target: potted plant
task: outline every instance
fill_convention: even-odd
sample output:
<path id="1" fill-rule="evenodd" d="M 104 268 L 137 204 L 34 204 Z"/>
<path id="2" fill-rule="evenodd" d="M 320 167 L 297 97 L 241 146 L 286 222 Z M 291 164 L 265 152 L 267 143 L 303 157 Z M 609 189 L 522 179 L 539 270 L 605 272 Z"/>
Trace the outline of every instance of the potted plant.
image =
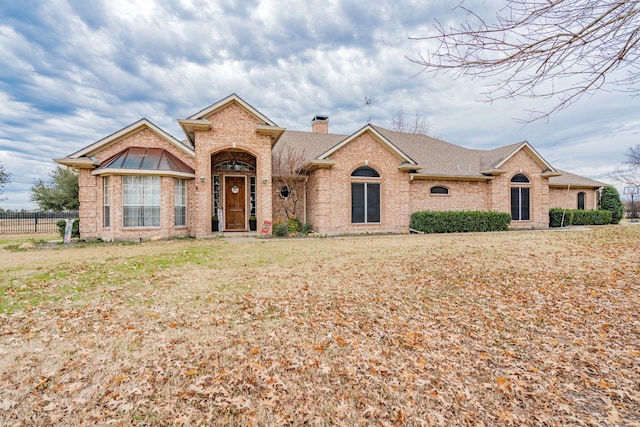
<path id="1" fill-rule="evenodd" d="M 212 232 L 215 232 L 219 231 L 219 219 L 217 215 L 213 215 L 211 220 L 211 224 Z"/>
<path id="2" fill-rule="evenodd" d="M 257 229 L 257 218 L 253 215 L 249 217 L 249 225 L 250 231 L 256 231 Z"/>

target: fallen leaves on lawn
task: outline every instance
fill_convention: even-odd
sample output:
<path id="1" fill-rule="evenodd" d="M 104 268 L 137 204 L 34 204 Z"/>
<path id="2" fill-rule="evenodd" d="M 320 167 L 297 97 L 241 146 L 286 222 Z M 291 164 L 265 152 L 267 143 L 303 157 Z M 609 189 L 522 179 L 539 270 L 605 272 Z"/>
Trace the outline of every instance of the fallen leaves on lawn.
<path id="1" fill-rule="evenodd" d="M 239 242 L 177 242 L 163 245 L 162 270 L 145 264 L 136 246 L 136 258 L 111 260 L 113 272 L 126 263 L 137 266 L 118 276 L 124 281 L 102 286 L 98 280 L 79 297 L 66 288 L 96 267 L 91 260 L 67 266 L 68 275 L 52 270 L 44 280 L 26 272 L 20 278 L 2 278 L 1 286 L 25 293 L 32 287 L 43 299 L 15 313 L 0 315 L 0 423 L 11 425 L 84 425 L 107 424 L 158 425 L 548 425 L 640 425 L 640 279 L 637 256 L 640 250 L 640 227 L 602 227 L 586 232 L 524 232 L 435 236 L 358 237 L 320 240 Z M 187 251 L 198 251 L 197 263 L 170 265 Z"/>

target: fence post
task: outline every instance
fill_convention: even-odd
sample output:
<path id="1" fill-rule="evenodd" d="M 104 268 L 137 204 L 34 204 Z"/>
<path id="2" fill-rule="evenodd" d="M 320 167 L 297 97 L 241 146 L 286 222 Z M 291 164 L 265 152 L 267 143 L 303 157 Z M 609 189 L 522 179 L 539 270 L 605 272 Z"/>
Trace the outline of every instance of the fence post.
<path id="1" fill-rule="evenodd" d="M 35 212 L 35 217 L 34 215 L 35 219 L 34 224 L 35 229 L 34 232 L 37 233 L 38 225 L 38 212 Z"/>

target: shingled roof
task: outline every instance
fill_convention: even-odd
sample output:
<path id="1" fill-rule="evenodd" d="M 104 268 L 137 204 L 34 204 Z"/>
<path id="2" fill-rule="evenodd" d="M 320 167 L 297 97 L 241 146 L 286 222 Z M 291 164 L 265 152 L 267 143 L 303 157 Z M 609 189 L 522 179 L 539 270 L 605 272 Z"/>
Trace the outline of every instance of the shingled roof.
<path id="1" fill-rule="evenodd" d="M 489 179 L 494 172 L 499 172 L 499 168 L 510 158 L 521 149 L 527 149 L 541 165 L 541 171 L 560 176 L 550 176 L 550 185 L 559 186 L 571 186 L 601 187 L 603 183 L 563 171 L 556 170 L 525 141 L 488 150 L 469 149 L 425 135 L 399 132 L 372 125 L 368 125 L 352 135 L 330 134 L 286 130 L 274 147 L 274 156 L 287 146 L 300 153 L 307 163 L 317 160 L 324 160 L 322 157 L 343 145 L 347 140 L 369 128 L 374 133 L 383 138 L 385 143 L 390 144 L 417 164 L 418 169 L 414 172 L 420 175 L 457 179 Z"/>
<path id="2" fill-rule="evenodd" d="M 581 187 L 588 188 L 602 187 L 607 185 L 605 183 L 578 175 L 569 172 L 558 170 L 560 174 L 559 176 L 551 177 L 549 180 L 549 185 L 553 187 L 566 187 L 570 185 L 572 187 L 577 188 Z"/>

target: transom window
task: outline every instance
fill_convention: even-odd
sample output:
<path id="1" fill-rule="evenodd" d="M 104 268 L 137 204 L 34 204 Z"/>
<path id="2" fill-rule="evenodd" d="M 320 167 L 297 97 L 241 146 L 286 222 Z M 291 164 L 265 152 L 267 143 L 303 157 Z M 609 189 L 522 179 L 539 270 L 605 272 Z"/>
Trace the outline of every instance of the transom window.
<path id="1" fill-rule="evenodd" d="M 352 172 L 351 176 L 354 177 L 372 177 L 379 178 L 380 174 L 374 169 L 370 167 L 366 166 L 361 166 L 363 167 L 359 167 Z"/>
<path id="2" fill-rule="evenodd" d="M 433 186 L 435 187 L 431 187 L 430 192 L 431 194 L 438 195 L 447 195 L 449 194 L 449 190 L 447 187 L 441 186 Z"/>
<path id="3" fill-rule="evenodd" d="M 122 182 L 123 188 L 123 227 L 160 227 L 160 176 L 123 176 Z"/>
<path id="4" fill-rule="evenodd" d="M 255 171 L 255 167 L 245 162 L 235 160 L 232 160 L 219 163 L 214 166 L 214 170 L 221 171 L 238 171 L 253 172 Z"/>
<path id="5" fill-rule="evenodd" d="M 351 182 L 351 196 L 352 200 L 351 215 L 351 223 L 380 223 L 381 200 L 380 195 L 380 182 Z M 380 174 L 373 168 L 367 166 L 363 166 L 354 170 L 351 175 L 354 178 L 380 178 Z"/>
<path id="6" fill-rule="evenodd" d="M 512 183 L 530 183 L 530 182 L 527 176 L 523 174 L 515 174 L 511 180 Z"/>

